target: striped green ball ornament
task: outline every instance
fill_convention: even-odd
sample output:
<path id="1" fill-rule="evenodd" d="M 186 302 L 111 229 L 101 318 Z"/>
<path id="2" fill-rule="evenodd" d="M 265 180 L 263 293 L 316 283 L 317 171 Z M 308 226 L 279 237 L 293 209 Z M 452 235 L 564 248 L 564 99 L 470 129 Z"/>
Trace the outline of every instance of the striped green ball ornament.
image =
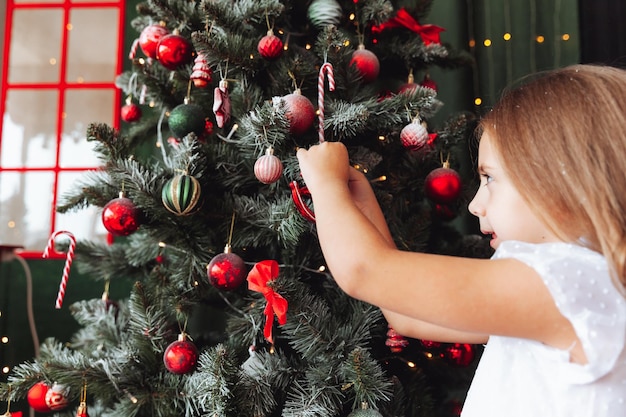
<path id="1" fill-rule="evenodd" d="M 199 182 L 195 177 L 184 174 L 179 174 L 167 181 L 162 190 L 162 200 L 163 204 L 167 210 L 179 216 L 183 216 L 191 214 L 197 206 L 201 195 L 201 188 Z"/>

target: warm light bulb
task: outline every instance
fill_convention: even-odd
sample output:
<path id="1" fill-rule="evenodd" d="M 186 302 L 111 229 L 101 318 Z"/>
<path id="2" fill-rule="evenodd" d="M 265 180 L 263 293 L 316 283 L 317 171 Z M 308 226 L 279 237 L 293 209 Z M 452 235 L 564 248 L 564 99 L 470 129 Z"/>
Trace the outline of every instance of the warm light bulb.
<path id="1" fill-rule="evenodd" d="M 4 366 L 2 369 L 2 373 L 7 374 L 9 373 L 10 369 L 10 367 L 8 366 Z"/>
<path id="2" fill-rule="evenodd" d="M 486 47 L 490 47 L 492 43 L 490 39 L 485 39 L 483 43 L 484 46 Z"/>
<path id="3" fill-rule="evenodd" d="M 469 42 L 469 47 L 472 48 L 476 46 L 476 42 L 475 39 L 471 39 Z"/>
<path id="4" fill-rule="evenodd" d="M 407 366 L 411 368 L 415 368 L 416 366 L 416 364 L 414 362 L 410 361 L 408 361 L 407 364 Z"/>
<path id="5" fill-rule="evenodd" d="M 8 336 L 2 336 L 4 337 L 0 338 L 0 342 L 4 344 L 6 344 L 10 341 L 9 340 Z"/>
<path id="6" fill-rule="evenodd" d="M 476 99 L 475 97 L 474 104 L 477 105 L 481 105 L 482 103 L 482 99 L 478 97 Z"/>
<path id="7" fill-rule="evenodd" d="M 512 36 L 510 33 L 506 33 L 503 35 L 503 39 L 506 41 L 507 41 L 511 40 Z"/>
<path id="8" fill-rule="evenodd" d="M 568 34 L 563 34 L 561 38 L 562 38 L 563 41 L 568 41 L 570 39 L 570 35 Z"/>
<path id="9" fill-rule="evenodd" d="M 536 42 L 539 43 L 543 43 L 545 40 L 544 36 L 539 35 L 539 36 L 536 37 Z"/>

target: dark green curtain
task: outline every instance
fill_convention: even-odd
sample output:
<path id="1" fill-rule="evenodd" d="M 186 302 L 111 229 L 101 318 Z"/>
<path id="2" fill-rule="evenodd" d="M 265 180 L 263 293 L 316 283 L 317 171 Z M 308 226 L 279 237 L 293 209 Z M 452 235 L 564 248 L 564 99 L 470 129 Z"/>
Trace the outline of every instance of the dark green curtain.
<path id="1" fill-rule="evenodd" d="M 481 110 L 487 109 L 496 101 L 504 87 L 530 73 L 564 66 L 580 62 L 580 38 L 578 0 L 467 0 L 468 35 L 470 43 L 470 49 L 476 60 L 476 66 L 474 76 L 474 95 L 482 100 Z"/>

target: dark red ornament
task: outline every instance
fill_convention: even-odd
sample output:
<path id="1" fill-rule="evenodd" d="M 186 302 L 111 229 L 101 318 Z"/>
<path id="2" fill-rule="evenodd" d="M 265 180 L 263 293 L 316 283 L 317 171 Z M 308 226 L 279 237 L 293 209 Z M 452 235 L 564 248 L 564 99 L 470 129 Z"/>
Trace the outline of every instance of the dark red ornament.
<path id="1" fill-rule="evenodd" d="M 461 176 L 454 170 L 449 168 L 448 164 L 444 164 L 444 166 L 436 169 L 429 173 L 425 179 L 424 191 L 427 197 L 434 202 L 440 204 L 448 204 L 456 200 L 460 195 L 462 187 Z"/>
<path id="2" fill-rule="evenodd" d="M 139 211 L 131 200 L 125 197 L 121 192 L 119 197 L 112 200 L 104 206 L 102 213 L 102 222 L 107 231 L 116 236 L 127 236 L 136 231 L 139 227 Z"/>
<path id="3" fill-rule="evenodd" d="M 475 357 L 475 353 L 474 346 L 470 344 L 457 343 L 453 343 L 445 348 L 446 353 L 446 357 L 452 364 L 463 367 L 467 366 L 471 364 Z"/>
<path id="4" fill-rule="evenodd" d="M 276 36 L 274 34 L 271 28 L 264 37 L 259 41 L 257 49 L 259 53 L 263 58 L 268 59 L 275 59 L 279 57 L 282 53 L 283 49 L 283 42 Z"/>
<path id="5" fill-rule="evenodd" d="M 433 81 L 428 73 L 426 73 L 421 83 L 419 84 L 423 87 L 429 88 L 435 91 L 439 91 L 437 89 L 437 84 Z"/>
<path id="6" fill-rule="evenodd" d="M 224 290 L 233 290 L 237 288 L 246 280 L 247 274 L 247 269 L 242 258 L 232 252 L 230 245 L 227 244 L 224 250 L 224 252 L 213 257 L 207 267 L 207 274 L 210 284 L 217 288 Z"/>
<path id="7" fill-rule="evenodd" d="M 139 39 L 139 45 L 142 50 L 147 57 L 154 59 L 156 59 L 157 53 L 157 46 L 161 38 L 169 34 L 169 30 L 160 24 L 154 24 L 148 26 L 144 28 L 140 34 Z"/>
<path id="8" fill-rule="evenodd" d="M 300 89 L 296 89 L 293 93 L 287 95 L 281 98 L 285 101 L 286 108 L 287 110 L 285 114 L 290 123 L 289 130 L 292 135 L 302 135 L 312 127 L 317 117 L 314 106 L 310 100 L 302 94 Z"/>
<path id="9" fill-rule="evenodd" d="M 37 412 L 43 413 L 47 413 L 51 411 L 51 410 L 46 403 L 46 395 L 50 388 L 45 382 L 37 382 L 28 390 L 27 397 L 28 404 L 32 408 Z"/>
<path id="10" fill-rule="evenodd" d="M 376 55 L 372 52 L 366 49 L 364 45 L 360 44 L 357 49 L 353 52 L 350 63 L 350 66 L 354 65 L 361 75 L 364 82 L 369 83 L 374 81 L 378 77 L 380 70 L 380 64 Z"/>
<path id="11" fill-rule="evenodd" d="M 174 70 L 180 66 L 189 62 L 193 56 L 193 49 L 191 43 L 185 38 L 176 34 L 170 34 L 161 38 L 157 45 L 156 58 L 166 69 Z"/>
<path id="12" fill-rule="evenodd" d="M 140 106 L 131 102 L 122 106 L 120 113 L 122 120 L 126 122 L 131 123 L 136 121 L 140 119 L 142 114 L 142 111 Z"/>
<path id="13" fill-rule="evenodd" d="M 171 372 L 175 374 L 186 374 L 194 369 L 197 363 L 199 356 L 198 349 L 192 342 L 188 341 L 185 333 L 181 333 L 179 336 L 177 341 L 171 343 L 166 349 L 163 356 L 163 361 L 166 368 Z"/>

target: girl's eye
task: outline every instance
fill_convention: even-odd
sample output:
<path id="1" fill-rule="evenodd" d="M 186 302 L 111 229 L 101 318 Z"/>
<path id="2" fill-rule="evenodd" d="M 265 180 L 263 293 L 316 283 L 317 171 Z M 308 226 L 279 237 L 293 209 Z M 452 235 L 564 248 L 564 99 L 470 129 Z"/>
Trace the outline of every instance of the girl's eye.
<path id="1" fill-rule="evenodd" d="M 493 179 L 493 177 L 487 174 L 481 174 L 481 182 L 485 181 L 483 182 L 486 184 L 490 183 Z"/>

